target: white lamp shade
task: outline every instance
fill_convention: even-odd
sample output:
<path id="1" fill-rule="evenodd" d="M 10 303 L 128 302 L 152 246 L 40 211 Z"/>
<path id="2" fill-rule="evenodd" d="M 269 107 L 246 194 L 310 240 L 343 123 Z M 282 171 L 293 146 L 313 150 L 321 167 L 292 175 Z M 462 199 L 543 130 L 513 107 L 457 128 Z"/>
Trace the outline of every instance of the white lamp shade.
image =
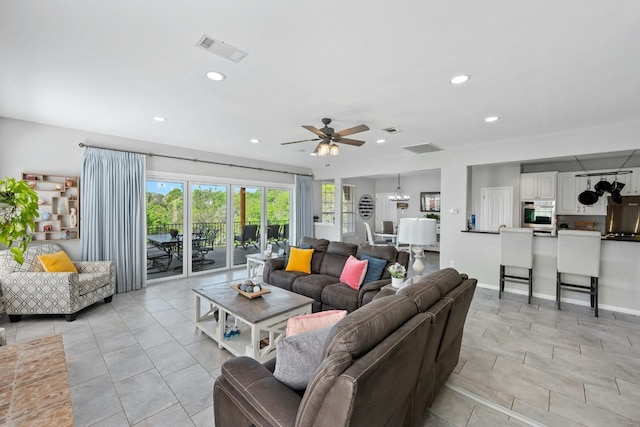
<path id="1" fill-rule="evenodd" d="M 437 229 L 436 225 L 437 221 L 435 219 L 421 218 L 402 218 L 399 223 L 397 239 L 399 243 L 405 243 L 418 246 L 429 246 L 437 243 Z"/>

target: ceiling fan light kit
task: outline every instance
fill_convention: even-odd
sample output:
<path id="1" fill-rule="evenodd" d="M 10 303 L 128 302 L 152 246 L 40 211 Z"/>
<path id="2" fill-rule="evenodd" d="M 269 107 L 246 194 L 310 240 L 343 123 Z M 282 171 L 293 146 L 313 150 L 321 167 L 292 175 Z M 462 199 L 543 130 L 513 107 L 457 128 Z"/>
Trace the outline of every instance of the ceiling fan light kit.
<path id="1" fill-rule="evenodd" d="M 320 141 L 313 153 L 318 156 L 325 156 L 329 155 L 336 156 L 339 154 L 339 147 L 335 144 L 338 143 L 355 146 L 361 146 L 366 142 L 344 137 L 346 136 L 369 130 L 369 127 L 365 125 L 360 125 L 337 132 L 332 128 L 328 126 L 331 122 L 331 118 L 323 118 L 322 121 L 325 127 L 318 129 L 311 125 L 303 125 L 302 127 L 315 134 L 318 138 L 281 143 L 281 145 L 286 145 L 304 142 L 316 141 Z"/>

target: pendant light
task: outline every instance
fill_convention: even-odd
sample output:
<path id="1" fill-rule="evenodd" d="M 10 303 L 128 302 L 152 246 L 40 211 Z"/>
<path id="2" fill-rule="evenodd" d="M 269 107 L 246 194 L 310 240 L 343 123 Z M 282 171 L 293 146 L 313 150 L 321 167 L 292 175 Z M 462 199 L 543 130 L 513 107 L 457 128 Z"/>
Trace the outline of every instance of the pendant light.
<path id="1" fill-rule="evenodd" d="M 390 196 L 389 197 L 389 201 L 398 202 L 406 202 L 409 200 L 409 196 L 405 194 L 402 190 L 400 186 L 400 174 L 398 174 L 398 185 L 394 193 Z"/>
<path id="2" fill-rule="evenodd" d="M 329 155 L 333 156 L 337 156 L 339 153 L 339 148 L 336 144 L 332 143 L 331 142 L 329 149 Z"/>
<path id="3" fill-rule="evenodd" d="M 330 146 L 328 142 L 324 141 L 320 143 L 318 147 L 317 154 L 319 156 L 325 156 L 329 155 L 330 151 Z"/>

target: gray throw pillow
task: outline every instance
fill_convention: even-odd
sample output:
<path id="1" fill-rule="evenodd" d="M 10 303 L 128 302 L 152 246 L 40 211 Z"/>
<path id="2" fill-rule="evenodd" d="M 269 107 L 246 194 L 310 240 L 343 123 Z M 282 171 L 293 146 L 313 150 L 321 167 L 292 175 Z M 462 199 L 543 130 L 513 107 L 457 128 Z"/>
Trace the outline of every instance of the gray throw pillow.
<path id="1" fill-rule="evenodd" d="M 328 336 L 332 326 L 319 329 L 284 338 L 276 343 L 277 350 L 276 363 L 274 373 L 274 377 L 294 390 L 305 390 L 315 371 L 322 362 L 322 358 L 325 341 Z"/>

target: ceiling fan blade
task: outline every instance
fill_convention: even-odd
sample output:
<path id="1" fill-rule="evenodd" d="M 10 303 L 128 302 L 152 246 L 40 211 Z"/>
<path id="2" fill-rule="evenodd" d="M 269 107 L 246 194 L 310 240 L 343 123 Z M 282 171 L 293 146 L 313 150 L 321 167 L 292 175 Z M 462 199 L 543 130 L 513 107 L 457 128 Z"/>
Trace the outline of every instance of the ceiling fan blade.
<path id="1" fill-rule="evenodd" d="M 281 145 L 285 145 L 299 143 L 313 141 L 317 141 L 322 139 L 320 138 L 313 138 L 315 139 L 310 139 L 295 141 L 281 143 Z"/>
<path id="2" fill-rule="evenodd" d="M 337 135 L 341 136 L 345 136 L 361 132 L 366 131 L 370 129 L 368 126 L 364 125 L 361 125 L 350 128 L 337 132 Z"/>
<path id="3" fill-rule="evenodd" d="M 303 125 L 302 127 L 319 136 L 322 138 L 326 138 L 329 136 L 323 132 L 315 127 L 310 125 Z"/>
<path id="4" fill-rule="evenodd" d="M 346 138 L 340 138 L 338 139 L 337 139 L 333 142 L 341 143 L 354 146 L 361 146 L 366 143 L 364 142 L 366 141 L 357 140 Z"/>

